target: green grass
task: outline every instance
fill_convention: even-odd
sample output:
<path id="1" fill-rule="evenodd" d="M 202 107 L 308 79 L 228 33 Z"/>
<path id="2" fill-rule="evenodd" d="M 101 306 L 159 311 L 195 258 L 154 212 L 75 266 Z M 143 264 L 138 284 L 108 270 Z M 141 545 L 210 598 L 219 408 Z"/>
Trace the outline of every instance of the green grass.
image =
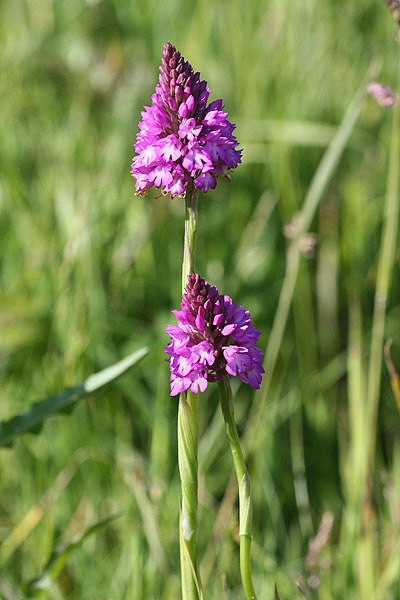
<path id="1" fill-rule="evenodd" d="M 145 345 L 151 352 L 127 374 L 101 392 L 78 404 L 70 415 L 51 417 L 38 436 L 21 435 L 10 449 L 0 449 L 0 541 L 13 541 L 13 552 L 0 563 L 0 599 L 22 599 L 22 585 L 41 575 L 54 549 L 68 544 L 106 516 L 123 513 L 78 544 L 41 597 L 53 599 L 175 600 L 179 597 L 177 400 L 169 397 L 165 328 L 180 300 L 184 205 L 179 198 L 135 197 L 129 170 L 140 112 L 154 90 L 162 45 L 171 40 L 210 84 L 212 100 L 222 96 L 244 151 L 243 164 L 232 174 L 232 183 L 222 182 L 199 201 L 198 272 L 251 311 L 269 362 L 261 394 L 234 385 L 235 407 L 240 433 L 247 447 L 254 503 L 253 572 L 259 599 L 272 598 L 275 581 L 282 600 L 302 597 L 295 580 L 309 599 L 396 600 L 400 594 L 400 452 L 398 433 L 400 419 L 382 356 L 382 341 L 393 337 L 392 360 L 400 371 L 400 283 L 396 219 L 398 211 L 398 117 L 366 99 L 337 163 L 318 194 L 305 229 L 318 235 L 313 258 L 295 253 L 296 274 L 289 282 L 292 244 L 282 232 L 313 192 L 310 185 L 373 59 L 381 63 L 380 81 L 397 86 L 399 50 L 390 16 L 382 1 L 232 1 L 77 0 L 0 2 L 0 376 L 2 421 L 27 410 L 32 403 L 79 382 Z M 242 598 L 239 573 L 236 488 L 215 385 L 200 400 L 200 556 L 205 598 L 223 598 L 223 577 L 229 600 Z M 315 573 L 307 569 L 308 544 L 328 510 L 335 516 L 331 536 L 318 557 Z M 386 312 L 374 305 L 376 289 L 387 296 Z M 320 577 L 317 590 L 308 586 L 312 573 Z M 289 292 L 282 306 L 281 287 Z"/>

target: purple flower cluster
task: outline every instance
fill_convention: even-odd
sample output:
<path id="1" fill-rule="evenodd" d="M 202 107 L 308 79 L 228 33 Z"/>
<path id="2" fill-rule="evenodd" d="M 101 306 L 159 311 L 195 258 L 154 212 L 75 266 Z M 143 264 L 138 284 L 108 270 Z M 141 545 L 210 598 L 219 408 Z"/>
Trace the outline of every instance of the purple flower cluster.
<path id="1" fill-rule="evenodd" d="M 241 381 L 256 389 L 260 387 L 263 370 L 261 357 L 263 353 L 256 345 L 260 332 L 253 327 L 249 313 L 232 301 L 228 295 L 220 295 L 215 286 L 211 286 L 197 274 L 190 274 L 186 290 L 182 297 L 181 310 L 173 311 L 178 321 L 178 326 L 170 325 L 165 329 L 172 340 L 164 350 L 170 357 L 168 361 L 170 366 L 171 397 L 190 389 L 195 393 L 204 391 L 210 381 L 222 380 L 226 375 L 239 375 Z"/>
<path id="2" fill-rule="evenodd" d="M 207 192 L 210 187 L 215 189 L 217 176 L 229 169 L 235 168 L 241 161 L 241 150 L 236 149 L 238 142 L 232 134 L 235 126 L 229 122 L 221 100 L 217 100 L 207 105 L 210 91 L 205 80 L 200 82 L 200 73 L 194 73 L 193 68 L 169 42 L 163 49 L 163 55 L 158 84 L 152 97 L 152 107 L 145 106 L 139 126 L 139 132 L 134 146 L 137 153 L 133 160 L 131 173 L 136 180 L 136 189 L 139 194 L 153 186 L 175 195 L 183 195 L 189 183 L 193 182 L 196 189 Z"/>
<path id="3" fill-rule="evenodd" d="M 385 108 L 393 108 L 396 102 L 397 96 L 395 92 L 392 89 L 377 82 L 372 82 L 367 85 L 367 91 L 377 102 L 381 106 Z"/>

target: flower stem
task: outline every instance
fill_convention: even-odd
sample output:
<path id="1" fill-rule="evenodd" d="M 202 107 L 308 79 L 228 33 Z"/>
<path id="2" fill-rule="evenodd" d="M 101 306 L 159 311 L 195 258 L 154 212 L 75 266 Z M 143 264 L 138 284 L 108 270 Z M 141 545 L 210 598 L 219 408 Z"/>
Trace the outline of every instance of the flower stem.
<path id="1" fill-rule="evenodd" d="M 194 272 L 195 245 L 197 229 L 197 223 L 198 201 L 199 192 L 193 187 L 188 187 L 185 198 L 185 226 L 184 249 L 184 253 L 182 269 L 182 292 L 184 292 L 187 282 L 188 275 Z"/>
<path id="2" fill-rule="evenodd" d="M 240 568 L 242 583 L 247 600 L 256 600 L 256 594 L 253 585 L 251 571 L 251 561 L 250 556 L 252 536 L 252 505 L 250 491 L 250 480 L 245 463 L 235 422 L 231 387 L 228 379 L 218 383 L 219 388 L 220 402 L 233 459 L 239 490 L 239 526 L 240 548 Z"/>
<path id="3" fill-rule="evenodd" d="M 190 391 L 180 394 L 178 413 L 178 458 L 182 492 L 180 527 L 180 545 L 182 596 L 183 600 L 198 600 L 203 599 L 199 574 L 197 552 L 197 516 L 198 494 L 198 396 Z M 191 187 L 187 189 L 185 200 L 185 224 L 184 253 L 182 269 L 182 289 L 184 292 L 188 276 L 194 269 L 195 240 L 197 228 L 197 217 L 198 191 Z"/>

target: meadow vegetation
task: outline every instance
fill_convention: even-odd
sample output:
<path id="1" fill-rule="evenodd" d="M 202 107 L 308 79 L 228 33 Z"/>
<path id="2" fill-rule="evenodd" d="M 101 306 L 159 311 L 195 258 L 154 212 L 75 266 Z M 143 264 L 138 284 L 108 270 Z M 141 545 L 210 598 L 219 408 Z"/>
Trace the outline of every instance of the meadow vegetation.
<path id="1" fill-rule="evenodd" d="M 0 599 L 32 598 L 110 600 L 176 600 L 180 595 L 178 538 L 177 399 L 169 397 L 169 371 L 163 347 L 169 342 L 165 329 L 180 301 L 184 201 L 157 195 L 135 196 L 130 166 L 140 113 L 154 91 L 163 43 L 171 41 L 210 84 L 212 99 L 223 98 L 243 152 L 243 164 L 199 200 L 198 272 L 249 310 L 261 336 L 258 345 L 267 350 L 264 386 L 259 393 L 234 383 L 236 417 L 248 458 L 254 506 L 253 573 L 259 599 L 273 598 L 275 582 L 281 599 L 397 600 L 400 596 L 400 417 L 383 357 L 383 343 L 392 337 L 392 362 L 400 370 L 400 285 L 397 234 L 399 113 L 382 108 L 361 92 L 352 121 L 344 121 L 355 95 L 372 77 L 395 88 L 398 82 L 400 49 L 390 15 L 381 0 L 306 0 L 212 1 L 144 0 L 18 0 L 0 3 L 0 420 L 5 420 L 147 345 L 149 353 L 125 375 L 79 403 L 67 414 L 48 418 L 39 434 L 18 435 L 11 447 L 0 448 Z M 199 550 L 205 598 L 242 599 L 238 562 L 237 490 L 215 385 L 200 398 Z M 314 203 L 305 237 L 296 238 L 297 216 L 310 196 Z M 45 567 L 53 551 L 79 540 L 56 566 Z M 388 289 L 386 312 L 376 302 Z M 332 162 L 320 170 L 330 148 Z M 329 145 L 341 135 L 343 147 Z"/>

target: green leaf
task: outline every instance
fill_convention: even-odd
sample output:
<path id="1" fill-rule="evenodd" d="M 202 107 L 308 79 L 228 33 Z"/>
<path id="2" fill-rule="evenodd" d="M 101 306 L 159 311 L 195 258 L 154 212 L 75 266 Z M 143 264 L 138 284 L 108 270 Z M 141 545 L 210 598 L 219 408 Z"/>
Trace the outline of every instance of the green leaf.
<path id="1" fill-rule="evenodd" d="M 107 517 L 97 522 L 91 526 L 81 534 L 72 542 L 66 546 L 60 549 L 54 550 L 51 555 L 41 574 L 22 586 L 22 590 L 27 597 L 42 597 L 42 591 L 48 589 L 52 583 L 58 576 L 71 554 L 82 545 L 85 540 L 94 533 L 105 526 L 112 521 L 120 517 L 122 513 L 118 513 Z"/>
<path id="2" fill-rule="evenodd" d="M 40 429 L 44 421 L 49 417 L 58 413 L 69 411 L 77 401 L 102 388 L 109 383 L 113 381 L 142 359 L 149 352 L 148 348 L 144 347 L 129 355 L 120 361 L 89 377 L 81 383 L 73 387 L 68 388 L 57 394 L 33 404 L 28 412 L 13 417 L 9 420 L 0 422 L 0 447 L 10 446 L 16 436 L 26 432 L 37 433 Z"/>

